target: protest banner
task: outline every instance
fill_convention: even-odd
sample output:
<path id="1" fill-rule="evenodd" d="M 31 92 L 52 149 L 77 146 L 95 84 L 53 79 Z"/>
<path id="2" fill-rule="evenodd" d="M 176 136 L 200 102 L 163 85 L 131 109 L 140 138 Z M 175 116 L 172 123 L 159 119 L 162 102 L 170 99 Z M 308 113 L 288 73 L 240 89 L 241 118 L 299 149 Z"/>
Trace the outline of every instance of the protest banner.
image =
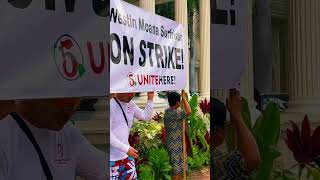
<path id="1" fill-rule="evenodd" d="M 105 96 L 108 90 L 107 84 L 108 76 L 108 49 L 107 40 L 109 32 L 109 22 L 107 18 L 109 6 L 107 1 L 52 1 L 12 0 L 8 1 L 2 0 L 0 6 L 0 100 L 7 99 L 20 99 L 43 98 L 96 96 Z"/>
<path id="2" fill-rule="evenodd" d="M 185 54 L 188 49 L 184 46 L 184 29 L 182 25 L 172 20 L 153 14 L 135 6 L 120 0 L 111 0 L 110 7 L 110 84 L 110 93 L 129 92 L 164 91 L 173 90 L 180 90 L 184 88 L 186 80 L 186 64 L 188 61 Z"/>
<path id="3" fill-rule="evenodd" d="M 231 0 L 227 1 L 223 0 L 211 0 L 211 67 L 211 81 L 210 88 L 211 90 L 218 89 L 228 89 L 235 88 L 239 89 L 240 85 L 240 79 L 245 66 L 247 55 L 247 25 L 247 9 L 246 7 L 248 2 L 245 0 Z"/>

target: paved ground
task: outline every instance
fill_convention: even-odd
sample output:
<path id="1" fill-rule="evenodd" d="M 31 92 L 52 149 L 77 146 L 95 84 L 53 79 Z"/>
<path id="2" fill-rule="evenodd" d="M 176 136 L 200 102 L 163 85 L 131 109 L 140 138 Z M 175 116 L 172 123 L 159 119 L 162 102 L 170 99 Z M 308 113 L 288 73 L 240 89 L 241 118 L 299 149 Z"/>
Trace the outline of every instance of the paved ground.
<path id="1" fill-rule="evenodd" d="M 189 175 L 187 179 L 190 180 L 210 180 L 210 169 L 209 167 L 205 167 L 205 168 L 197 170 L 192 170 L 191 174 Z"/>

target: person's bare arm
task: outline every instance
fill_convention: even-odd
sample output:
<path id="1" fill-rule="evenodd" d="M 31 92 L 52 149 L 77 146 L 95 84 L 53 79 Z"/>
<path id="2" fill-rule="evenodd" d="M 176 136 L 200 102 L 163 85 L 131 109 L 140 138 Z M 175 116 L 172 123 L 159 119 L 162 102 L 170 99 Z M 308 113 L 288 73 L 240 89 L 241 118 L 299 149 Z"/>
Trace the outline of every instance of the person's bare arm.
<path id="1" fill-rule="evenodd" d="M 191 115 L 192 111 L 190 106 L 187 100 L 187 94 L 183 89 L 181 93 L 182 99 L 182 101 L 184 109 L 187 115 L 187 116 Z"/>
<path id="2" fill-rule="evenodd" d="M 248 171 L 251 171 L 257 168 L 261 162 L 261 160 L 258 146 L 254 137 L 244 122 L 242 118 L 241 111 L 242 113 L 242 99 L 238 91 L 232 90 L 230 92 L 230 97 L 227 102 L 229 111 L 231 116 L 231 120 L 235 127 L 237 139 L 237 149 L 241 152 L 244 157 L 246 161 Z"/>
<path id="3" fill-rule="evenodd" d="M 134 110 L 135 112 L 134 117 L 140 120 L 146 121 L 151 119 L 153 114 L 153 106 L 154 92 L 148 92 L 147 95 L 148 93 L 148 98 L 146 106 L 144 110 L 140 108 L 135 104 L 135 110 Z"/>

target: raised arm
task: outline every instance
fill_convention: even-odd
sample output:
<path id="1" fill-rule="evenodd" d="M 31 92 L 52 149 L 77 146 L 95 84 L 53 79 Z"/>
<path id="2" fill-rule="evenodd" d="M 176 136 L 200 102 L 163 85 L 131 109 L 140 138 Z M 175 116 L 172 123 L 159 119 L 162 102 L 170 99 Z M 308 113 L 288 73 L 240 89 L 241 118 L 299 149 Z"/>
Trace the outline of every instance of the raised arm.
<path id="1" fill-rule="evenodd" d="M 187 115 L 187 116 L 191 115 L 192 111 L 190 106 L 187 100 L 187 93 L 183 90 L 182 89 L 181 95 L 182 99 L 183 107 Z"/>
<path id="2" fill-rule="evenodd" d="M 151 119 L 153 114 L 153 104 L 154 92 L 148 92 L 148 98 L 145 109 L 144 110 L 135 105 L 135 110 L 134 117 L 140 120 L 142 120 L 146 121 Z"/>
<path id="3" fill-rule="evenodd" d="M 251 171 L 258 167 L 261 162 L 261 160 L 258 146 L 254 137 L 244 122 L 242 118 L 241 111 L 242 113 L 242 99 L 238 91 L 232 90 L 230 92 L 230 97 L 227 102 L 228 109 L 230 113 L 231 117 L 231 120 L 235 127 L 237 139 L 237 149 L 241 152 L 243 156 L 246 161 L 248 171 Z"/>

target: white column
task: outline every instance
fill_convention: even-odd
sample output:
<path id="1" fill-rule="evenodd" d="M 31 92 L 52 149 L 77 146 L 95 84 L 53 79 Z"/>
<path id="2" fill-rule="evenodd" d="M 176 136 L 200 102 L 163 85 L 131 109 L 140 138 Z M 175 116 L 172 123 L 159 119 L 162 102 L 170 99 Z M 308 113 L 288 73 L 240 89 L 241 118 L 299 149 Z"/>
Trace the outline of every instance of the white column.
<path id="1" fill-rule="evenodd" d="M 139 7 L 143 8 L 144 9 L 153 13 L 155 13 L 155 0 L 140 0 L 139 3 Z"/>
<path id="2" fill-rule="evenodd" d="M 175 20 L 183 25 L 185 30 L 184 35 L 184 41 L 185 47 L 186 49 L 184 50 L 186 53 L 187 54 L 185 58 L 186 62 L 186 84 L 185 88 L 186 92 L 189 92 L 189 57 L 188 38 L 188 24 L 187 5 L 187 1 L 185 0 L 175 0 Z"/>
<path id="3" fill-rule="evenodd" d="M 252 0 L 249 0 L 247 6 L 247 36 L 247 40 L 246 44 L 247 48 L 246 57 L 247 55 L 246 61 L 245 70 L 242 75 L 241 79 L 240 90 L 242 96 L 246 98 L 249 104 L 251 112 L 251 118 L 254 122 L 261 113 L 256 109 L 256 102 L 254 101 L 254 97 L 253 76 L 254 76 L 253 69 L 253 43 L 252 14 L 253 16 L 252 9 Z"/>
<path id="4" fill-rule="evenodd" d="M 290 99 L 288 112 L 292 111 L 296 113 L 312 115 L 320 116 L 319 110 L 320 100 L 320 16 L 319 12 L 320 8 L 320 2 L 317 0 L 289 0 L 289 16 L 288 20 L 289 28 L 289 75 L 288 73 L 289 81 L 289 93 Z"/>
<path id="5" fill-rule="evenodd" d="M 253 103 L 254 99 L 253 77 L 253 48 L 252 43 L 253 45 L 252 30 L 252 6 L 251 1 L 249 1 L 247 11 L 248 12 L 247 19 L 248 24 L 247 25 L 247 44 L 246 42 L 247 49 L 247 53 L 246 51 L 247 56 L 246 61 L 245 70 L 242 75 L 241 80 L 241 88 L 240 86 L 242 96 L 243 96 L 251 103 Z"/>
<path id="6" fill-rule="evenodd" d="M 210 95 L 210 23 L 211 25 L 210 18 L 210 1 L 208 0 L 200 0 L 200 83 L 200 98 L 202 99 L 206 98 L 209 99 Z"/>
<path id="7" fill-rule="evenodd" d="M 154 113 L 162 111 L 168 106 L 166 100 L 158 97 L 156 93 L 155 95 L 154 102 Z M 155 0 L 140 0 L 139 2 L 139 6 L 144 9 L 153 13 L 155 13 Z M 139 107 L 144 108 L 147 101 L 147 93 L 141 93 L 139 98 L 137 98 L 136 97 L 135 102 Z"/>
<path id="8" fill-rule="evenodd" d="M 211 94 L 212 97 L 216 98 L 225 103 L 227 98 L 228 98 L 228 90 L 213 90 Z"/>

